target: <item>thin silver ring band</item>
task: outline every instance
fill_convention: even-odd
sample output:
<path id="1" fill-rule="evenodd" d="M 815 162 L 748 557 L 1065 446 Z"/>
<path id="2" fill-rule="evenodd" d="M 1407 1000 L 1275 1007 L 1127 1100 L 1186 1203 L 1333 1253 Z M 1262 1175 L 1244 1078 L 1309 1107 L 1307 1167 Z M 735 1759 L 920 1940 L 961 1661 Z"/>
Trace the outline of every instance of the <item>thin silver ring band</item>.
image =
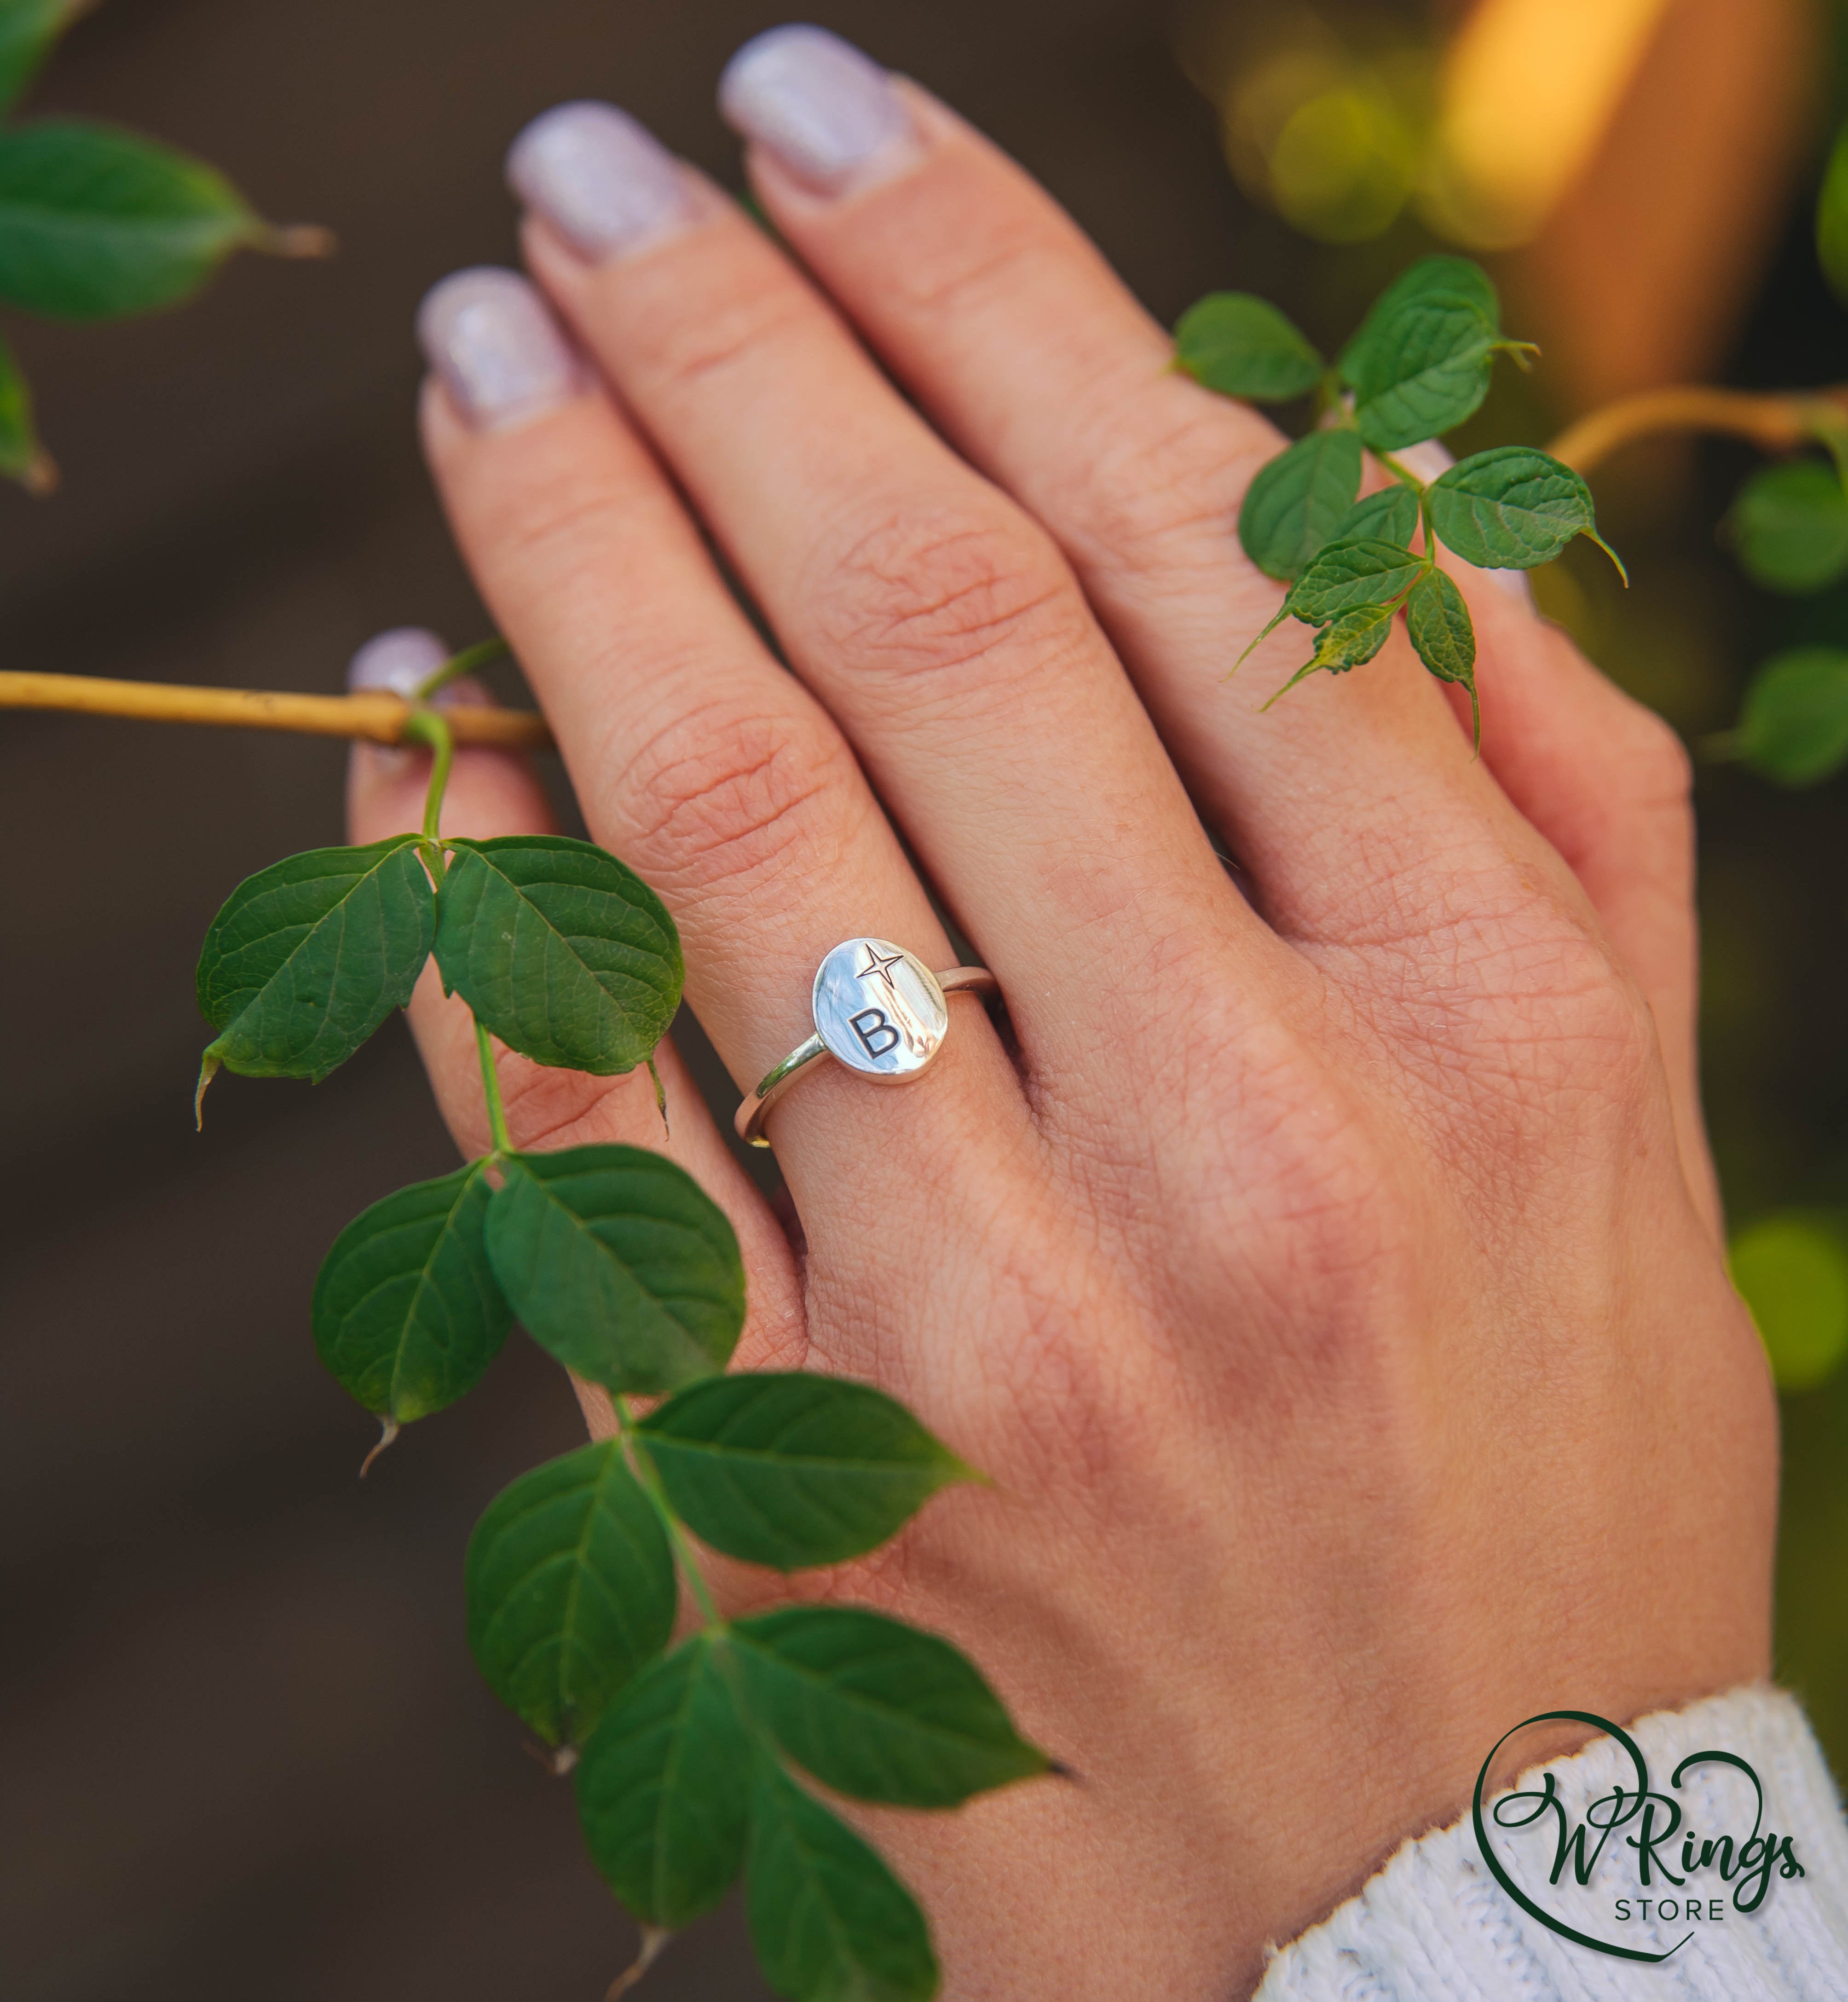
<path id="1" fill-rule="evenodd" d="M 813 1034 L 765 1076 L 755 1090 L 744 1097 L 734 1116 L 734 1127 L 741 1139 L 752 1146 L 768 1148 L 769 1142 L 762 1132 L 763 1121 L 770 1107 L 800 1076 L 820 1061 L 835 1061 L 818 1032 Z M 958 992 L 987 995 L 999 992 L 999 983 L 992 972 L 985 968 L 960 966 L 936 974 L 935 978 L 946 999 Z"/>

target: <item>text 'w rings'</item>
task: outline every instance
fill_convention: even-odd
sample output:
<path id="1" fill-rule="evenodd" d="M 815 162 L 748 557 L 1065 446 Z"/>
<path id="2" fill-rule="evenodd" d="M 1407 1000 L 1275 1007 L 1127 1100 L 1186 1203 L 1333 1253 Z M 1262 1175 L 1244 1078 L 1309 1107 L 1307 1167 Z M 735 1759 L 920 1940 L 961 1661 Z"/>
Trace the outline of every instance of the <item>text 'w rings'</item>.
<path id="1" fill-rule="evenodd" d="M 769 1145 L 762 1132 L 764 1116 L 775 1099 L 811 1066 L 830 1058 L 874 1083 L 902 1083 L 918 1076 L 940 1049 L 949 1026 L 948 996 L 958 992 L 994 992 L 998 982 L 985 968 L 959 967 L 935 975 L 914 955 L 884 940 L 857 937 L 836 946 L 825 957 L 815 975 L 811 999 L 814 1034 L 769 1072 L 739 1107 L 734 1123 L 741 1138 L 755 1146 Z"/>

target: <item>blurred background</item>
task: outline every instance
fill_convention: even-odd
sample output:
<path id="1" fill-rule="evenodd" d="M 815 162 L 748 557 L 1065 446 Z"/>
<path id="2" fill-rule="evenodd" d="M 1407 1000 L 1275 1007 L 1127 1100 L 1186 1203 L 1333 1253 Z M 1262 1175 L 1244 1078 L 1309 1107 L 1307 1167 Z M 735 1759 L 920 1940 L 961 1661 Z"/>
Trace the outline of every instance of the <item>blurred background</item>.
<path id="1" fill-rule="evenodd" d="M 220 1079 L 203 1139 L 192 1132 L 194 955 L 212 912 L 239 878 L 288 851 L 340 839 L 343 752 L 326 741 L 0 714 L 5 1245 L 0 1306 L 0 1990 L 12 2002 L 595 1998 L 633 1943 L 581 1851 L 571 1811 L 475 1676 L 462 1640 L 460 1558 L 475 1515 L 506 1479 L 581 1436 L 563 1378 L 516 1341 L 479 1393 L 354 1480 L 374 1428 L 318 1367 L 305 1320 L 315 1268 L 340 1225 L 375 1197 L 452 1161 L 399 1024 L 319 1088 Z M 1794 387 L 1848 377 L 1848 158 L 1829 171 L 1847 73 L 1842 20 L 1823 0 L 1324 0 L 868 2 L 814 15 L 958 103 L 1047 182 L 1164 320 L 1212 288 L 1270 295 L 1331 348 L 1387 276 L 1433 246 L 1480 253 L 1504 288 L 1508 329 L 1545 346 L 1539 373 L 1503 378 L 1458 445 L 1546 441 L 1570 416 L 1627 390 L 1682 378 Z M 75 28 L 33 102 L 152 131 L 221 165 L 271 217 L 331 225 L 341 254 L 326 266 L 240 260 L 183 310 L 107 327 L 7 322 L 65 483 L 48 501 L 0 490 L 0 658 L 11 668 L 331 691 L 356 644 L 383 626 L 428 624 L 461 644 L 486 627 L 445 537 L 413 445 L 413 309 L 448 269 L 513 255 L 500 156 L 523 120 L 563 97 L 611 96 L 734 186 L 737 159 L 711 101 L 724 58 L 781 14 L 752 0 L 111 0 Z M 1707 1096 L 1731 1216 L 1788 1392 L 1778 1661 L 1848 1771 L 1848 781 L 1795 793 L 1713 766 L 1701 775 Z M 1800 640 L 1848 644 L 1848 588 L 1788 599 L 1747 583 L 1717 528 L 1752 455 L 1730 444 L 1637 447 L 1598 474 L 1601 524 L 1630 564 L 1627 595 L 1594 553 L 1536 576 L 1540 598 L 1610 673 L 1696 740 L 1730 724 L 1752 667 Z M 760 1997 L 735 1911 L 678 1943 L 650 1980 L 658 1996 Z"/>

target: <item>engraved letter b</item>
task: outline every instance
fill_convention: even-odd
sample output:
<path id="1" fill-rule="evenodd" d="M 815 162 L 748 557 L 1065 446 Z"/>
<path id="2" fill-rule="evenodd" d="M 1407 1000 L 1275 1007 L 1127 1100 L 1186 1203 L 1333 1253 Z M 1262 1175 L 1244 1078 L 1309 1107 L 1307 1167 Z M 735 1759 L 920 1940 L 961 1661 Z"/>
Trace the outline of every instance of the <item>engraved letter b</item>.
<path id="1" fill-rule="evenodd" d="M 877 1059 L 887 1054 L 902 1040 L 898 1030 L 893 1027 L 882 1010 L 870 1007 L 849 1017 L 849 1024 L 870 1058 Z"/>

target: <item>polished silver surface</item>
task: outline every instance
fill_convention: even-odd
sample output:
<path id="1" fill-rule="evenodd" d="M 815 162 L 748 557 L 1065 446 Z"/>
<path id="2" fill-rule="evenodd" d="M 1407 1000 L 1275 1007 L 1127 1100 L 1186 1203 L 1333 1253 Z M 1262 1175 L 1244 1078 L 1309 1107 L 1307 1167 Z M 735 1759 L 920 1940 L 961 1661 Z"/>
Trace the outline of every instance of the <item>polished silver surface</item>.
<path id="1" fill-rule="evenodd" d="M 815 1029 L 831 1055 L 858 1073 L 880 1082 L 902 1081 L 921 1071 L 937 1052 L 948 1027 L 948 1008 L 943 991 L 933 974 L 916 957 L 881 940 L 856 939 L 839 944 L 827 954 L 816 972 L 811 1007 Z"/>
<path id="2" fill-rule="evenodd" d="M 839 944 L 827 954 L 816 974 L 811 994 L 811 1014 L 816 1032 L 774 1068 L 739 1107 L 734 1123 L 741 1137 L 754 1146 L 769 1146 L 761 1128 L 769 1107 L 807 1068 L 829 1056 L 871 1082 L 902 1083 L 919 1076 L 941 1047 L 949 1026 L 948 995 L 958 992 L 993 992 L 998 985 L 986 968 L 957 967 L 936 975 L 914 955 L 883 940 L 857 937 Z"/>

